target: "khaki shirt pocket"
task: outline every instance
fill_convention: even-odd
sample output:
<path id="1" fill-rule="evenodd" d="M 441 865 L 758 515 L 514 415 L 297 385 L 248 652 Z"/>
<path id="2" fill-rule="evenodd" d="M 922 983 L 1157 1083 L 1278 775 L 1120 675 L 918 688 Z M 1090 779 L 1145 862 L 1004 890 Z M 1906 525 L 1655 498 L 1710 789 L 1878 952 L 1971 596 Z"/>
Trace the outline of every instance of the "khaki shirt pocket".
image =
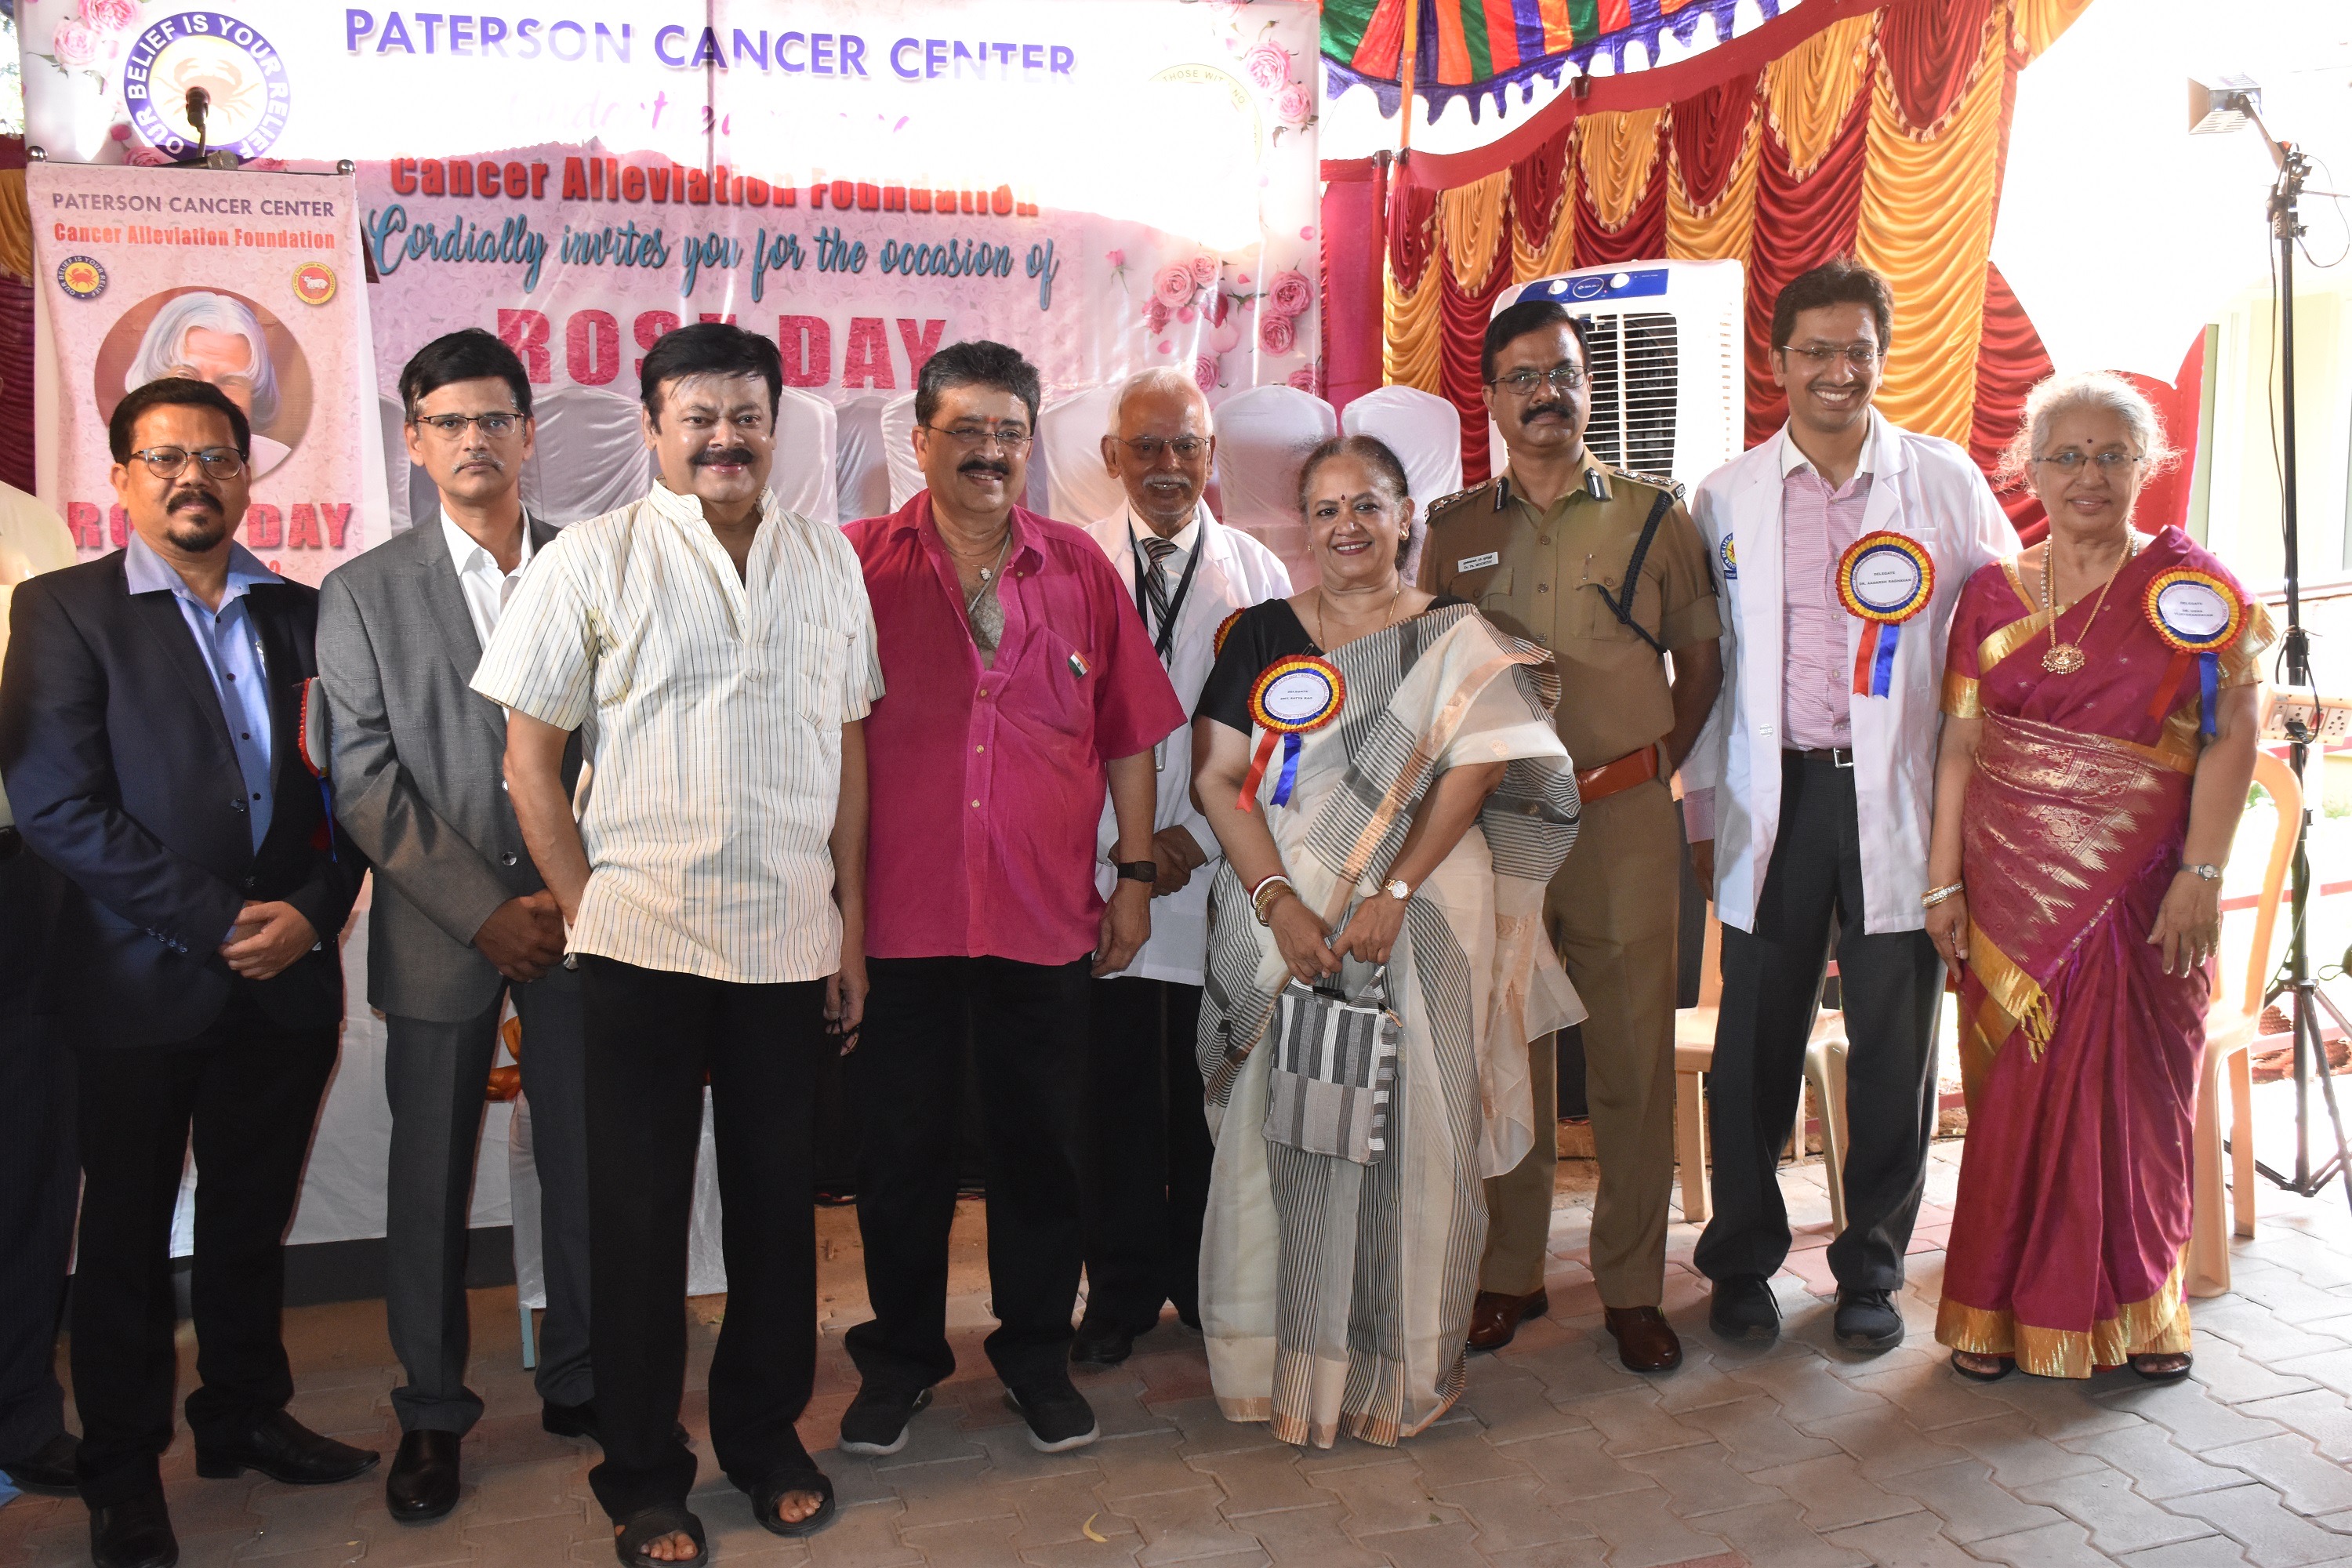
<path id="1" fill-rule="evenodd" d="M 1623 572 L 1622 565 L 1603 566 L 1596 562 L 1589 575 L 1576 584 L 1575 635 L 1583 640 L 1643 644 L 1641 636 L 1619 620 L 1611 602 L 1618 597 Z M 1655 637 L 1661 599 L 1654 576 L 1646 570 L 1637 590 L 1630 611 L 1644 631 Z"/>

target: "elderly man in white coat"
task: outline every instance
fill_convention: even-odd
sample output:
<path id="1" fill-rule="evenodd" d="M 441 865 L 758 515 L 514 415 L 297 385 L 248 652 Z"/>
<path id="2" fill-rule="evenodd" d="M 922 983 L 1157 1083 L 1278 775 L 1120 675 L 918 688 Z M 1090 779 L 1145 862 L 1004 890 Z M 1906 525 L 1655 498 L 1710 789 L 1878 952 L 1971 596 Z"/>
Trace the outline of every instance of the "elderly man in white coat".
<path id="1" fill-rule="evenodd" d="M 1936 1115 L 1935 1029 L 1944 970 L 1924 931 L 1927 846 L 1946 639 L 1960 589 L 1976 568 L 2016 551 L 2017 538 L 1977 468 L 1958 446 L 1896 428 L 1871 408 L 1887 352 L 1893 305 L 1883 279 L 1851 261 L 1834 261 L 1792 280 L 1775 305 L 1772 367 L 1790 406 L 1784 429 L 1704 479 L 1691 507 L 1722 581 L 1726 681 L 1714 715 L 1682 772 L 1695 858 L 1712 883 L 1723 931 L 1723 990 L 1710 1086 L 1714 1214 L 1694 1259 L 1714 1284 L 1710 1323 L 1727 1338 L 1769 1338 L 1779 1331 L 1779 1308 L 1768 1284 L 1791 1243 L 1776 1164 L 1792 1122 L 1833 931 L 1847 1038 L 1845 1226 L 1827 1253 L 1839 1289 L 1833 1331 L 1847 1349 L 1875 1354 L 1901 1342 L 1906 1326 L 1895 1305 Z"/>
<path id="2" fill-rule="evenodd" d="M 1153 857 L 1157 864 L 1151 937 L 1126 969 L 1094 984 L 1091 1055 L 1092 1140 L 1086 1175 L 1087 1306 L 1072 1348 L 1072 1360 L 1097 1365 L 1122 1362 L 1171 1300 L 1184 1323 L 1199 1327 L 1198 1258 L 1213 1152 L 1194 1049 L 1207 937 L 1206 900 L 1219 844 L 1192 801 L 1188 730 L 1159 744 Z M 1215 450 L 1211 411 L 1192 377 L 1170 368 L 1140 373 L 1121 386 L 1101 448 L 1107 468 L 1126 488 L 1128 504 L 1089 528 L 1135 600 L 1180 700 L 1190 713 L 1213 663 L 1223 627 L 1238 611 L 1291 592 L 1286 569 L 1263 543 L 1214 520 L 1202 498 Z M 1098 880 L 1108 895 L 1116 828 L 1107 803 L 1098 841 Z"/>

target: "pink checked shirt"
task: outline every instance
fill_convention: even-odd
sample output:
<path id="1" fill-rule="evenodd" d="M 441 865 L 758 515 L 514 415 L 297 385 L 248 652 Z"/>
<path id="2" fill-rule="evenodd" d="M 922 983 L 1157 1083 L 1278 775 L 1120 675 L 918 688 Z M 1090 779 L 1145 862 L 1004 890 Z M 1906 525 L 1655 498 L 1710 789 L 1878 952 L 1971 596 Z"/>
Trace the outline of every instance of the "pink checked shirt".
<path id="1" fill-rule="evenodd" d="M 1843 553 L 1859 538 L 1872 483 L 1869 443 L 1863 447 L 1862 465 L 1842 489 L 1832 491 L 1792 440 L 1784 438 L 1782 465 L 1784 564 L 1783 631 L 1785 655 L 1782 729 L 1786 745 L 1801 750 L 1851 747 L 1850 702 L 1853 671 L 1847 653 L 1848 615 L 1836 591 L 1836 571 Z"/>
<path id="2" fill-rule="evenodd" d="M 870 797 L 866 952 L 872 957 L 996 956 L 1035 964 L 1066 964 L 1095 950 L 1104 905 L 1094 880 L 1097 829 L 1106 794 L 1106 762 L 1149 750 L 1187 719 L 1133 605 L 1102 551 L 1084 531 L 1015 507 L 1012 542 L 998 589 L 1005 623 L 992 668 L 983 668 L 968 627 L 953 564 L 938 536 L 926 491 L 895 514 L 850 523 L 845 531 L 865 570 L 887 693 L 865 721 Z"/>

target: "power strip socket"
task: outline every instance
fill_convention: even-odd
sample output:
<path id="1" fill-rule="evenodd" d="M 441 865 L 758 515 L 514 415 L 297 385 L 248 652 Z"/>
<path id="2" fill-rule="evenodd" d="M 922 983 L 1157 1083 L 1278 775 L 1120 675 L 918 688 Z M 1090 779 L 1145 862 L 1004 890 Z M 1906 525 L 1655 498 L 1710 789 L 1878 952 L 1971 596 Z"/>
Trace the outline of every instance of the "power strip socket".
<path id="1" fill-rule="evenodd" d="M 2267 741 L 2291 740 L 2290 725 L 2298 721 L 2306 729 L 2305 742 L 2326 745 L 2352 745 L 2352 697 L 2319 696 L 2315 700 L 2310 692 L 2274 690 L 2261 734 Z"/>

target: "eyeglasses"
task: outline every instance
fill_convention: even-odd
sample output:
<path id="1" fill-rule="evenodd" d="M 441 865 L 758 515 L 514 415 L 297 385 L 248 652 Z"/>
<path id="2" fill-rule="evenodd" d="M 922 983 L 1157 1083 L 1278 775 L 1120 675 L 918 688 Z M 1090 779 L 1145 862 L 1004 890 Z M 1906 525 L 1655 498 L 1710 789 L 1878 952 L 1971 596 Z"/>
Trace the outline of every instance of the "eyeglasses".
<path id="1" fill-rule="evenodd" d="M 926 425 L 922 427 L 947 437 L 964 449 L 977 449 L 992 442 L 997 443 L 1008 453 L 1017 453 L 1026 448 L 1034 439 L 1033 434 L 1024 426 L 1014 425 L 986 426 L 965 425 L 945 427 Z"/>
<path id="2" fill-rule="evenodd" d="M 2144 460 L 2140 454 L 2112 450 L 2092 455 L 2071 449 L 2047 456 L 2034 458 L 2034 462 L 2053 466 L 2069 477 L 2080 473 L 2088 464 L 2096 463 L 2103 475 L 2113 475 Z"/>
<path id="3" fill-rule="evenodd" d="M 1148 464 L 1155 462 L 1163 450 L 1171 451 L 1180 460 L 1190 461 L 1204 453 L 1212 443 L 1209 437 L 1188 436 L 1171 439 L 1147 436 L 1129 440 L 1114 437 L 1113 440 L 1133 452 L 1139 459 Z"/>
<path id="4" fill-rule="evenodd" d="M 1842 357 L 1857 370 L 1868 370 L 1881 356 L 1882 351 L 1876 344 L 1855 342 L 1843 345 L 1804 345 L 1784 344 L 1781 352 L 1804 358 L 1814 369 L 1825 369 L 1835 360 Z"/>
<path id="5" fill-rule="evenodd" d="M 131 452 L 129 456 L 142 462 L 152 475 L 168 480 L 180 475 L 193 458 L 207 477 L 218 479 L 233 478 L 246 470 L 247 458 L 232 447 L 212 447 L 194 451 L 167 445 Z"/>
<path id="6" fill-rule="evenodd" d="M 507 437 L 519 427 L 522 416 L 509 412 L 495 412 L 475 416 L 447 415 L 415 417 L 415 424 L 428 427 L 446 439 L 461 439 L 470 427 L 477 427 L 484 437 L 494 440 Z"/>
<path id="7" fill-rule="evenodd" d="M 1545 373 L 1530 369 L 1522 369 L 1495 379 L 1486 384 L 1502 388 L 1521 398 L 1531 395 L 1545 384 L 1563 393 L 1574 391 L 1584 384 L 1587 375 L 1581 366 L 1563 363 Z"/>

